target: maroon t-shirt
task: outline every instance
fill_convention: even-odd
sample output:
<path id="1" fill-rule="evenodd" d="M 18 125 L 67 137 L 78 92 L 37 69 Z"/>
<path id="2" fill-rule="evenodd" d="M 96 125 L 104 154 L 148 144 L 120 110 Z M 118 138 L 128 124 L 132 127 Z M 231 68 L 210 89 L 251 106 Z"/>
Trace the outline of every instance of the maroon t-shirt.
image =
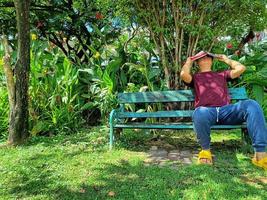
<path id="1" fill-rule="evenodd" d="M 195 96 L 195 108 L 200 107 L 198 106 L 215 107 L 219 107 L 230 104 L 230 97 L 228 93 L 227 82 L 229 80 L 231 80 L 230 74 L 230 70 L 225 70 L 227 71 L 217 72 L 211 72 L 213 71 L 205 72 L 200 72 L 193 75 L 193 80 L 191 84 L 195 85 L 194 86 Z"/>

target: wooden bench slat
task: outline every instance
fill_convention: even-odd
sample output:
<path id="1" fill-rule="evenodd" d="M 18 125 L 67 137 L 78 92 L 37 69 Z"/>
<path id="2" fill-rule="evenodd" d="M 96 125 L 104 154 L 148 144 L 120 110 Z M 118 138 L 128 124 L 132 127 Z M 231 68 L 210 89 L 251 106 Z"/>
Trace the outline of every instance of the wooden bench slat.
<path id="1" fill-rule="evenodd" d="M 240 87 L 238 88 L 230 88 L 228 89 L 230 96 L 231 100 L 243 100 L 248 99 L 247 93 L 245 87 Z"/>
<path id="2" fill-rule="evenodd" d="M 120 103 L 141 103 L 160 102 L 169 102 L 186 101 L 194 101 L 194 97 L 192 93 L 192 90 L 179 90 L 177 91 L 166 91 L 158 92 L 160 91 L 152 92 L 147 92 L 127 93 L 120 93 L 118 94 L 118 98 Z"/>
<path id="3" fill-rule="evenodd" d="M 194 95 L 192 91 L 193 90 L 175 90 L 171 91 L 165 91 L 145 92 L 125 93 L 119 93 L 118 96 L 119 103 L 147 103 L 168 102 L 183 102 L 194 101 Z M 244 87 L 239 87 L 241 88 L 229 88 L 229 93 L 231 97 L 232 100 L 241 100 L 246 99 L 248 98 Z"/>
<path id="4" fill-rule="evenodd" d="M 193 124 L 191 123 L 164 123 L 158 124 L 140 123 L 127 123 L 123 124 L 117 124 L 113 127 L 118 128 L 132 128 L 149 129 L 193 129 Z M 240 125 L 215 125 L 211 127 L 211 129 L 216 130 L 218 129 L 223 130 L 243 128 L 246 128 L 246 125 L 244 124 Z"/>
<path id="5" fill-rule="evenodd" d="M 194 110 L 178 110 L 174 111 L 174 110 L 172 111 L 166 111 L 148 112 L 142 112 L 138 113 L 136 112 L 125 112 L 117 113 L 117 117 L 120 118 L 158 118 L 175 117 L 192 117 L 193 111 Z"/>

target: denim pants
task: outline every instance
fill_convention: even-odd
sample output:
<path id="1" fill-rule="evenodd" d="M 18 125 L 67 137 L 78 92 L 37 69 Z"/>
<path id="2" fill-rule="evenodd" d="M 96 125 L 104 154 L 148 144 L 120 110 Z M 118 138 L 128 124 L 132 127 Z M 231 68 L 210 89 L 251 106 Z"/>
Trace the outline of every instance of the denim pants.
<path id="1" fill-rule="evenodd" d="M 193 113 L 192 119 L 193 119 L 194 130 L 197 134 L 197 138 L 201 146 L 204 150 L 210 149 L 210 127 L 215 124 L 228 125 L 236 125 L 241 123 L 246 122 L 249 135 L 252 141 L 253 149 L 254 147 L 255 152 L 264 152 L 267 145 L 267 130 L 263 112 L 259 104 L 255 100 L 248 100 L 240 101 L 234 104 L 231 104 L 220 107 L 205 107 L 201 106 L 196 108 Z"/>

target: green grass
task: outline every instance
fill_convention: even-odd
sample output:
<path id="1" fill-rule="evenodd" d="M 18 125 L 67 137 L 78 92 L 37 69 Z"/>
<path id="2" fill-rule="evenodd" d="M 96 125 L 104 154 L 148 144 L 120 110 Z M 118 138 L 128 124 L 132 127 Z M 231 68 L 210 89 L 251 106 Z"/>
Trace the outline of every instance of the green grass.
<path id="1" fill-rule="evenodd" d="M 144 166 L 143 161 L 145 157 L 144 150 L 148 149 L 152 141 L 149 134 L 143 134 L 143 131 L 137 133 L 132 130 L 127 131 L 117 143 L 116 149 L 110 152 L 107 145 L 108 140 L 107 129 L 103 127 L 99 127 L 92 130 L 85 130 L 69 136 L 60 135 L 52 137 L 34 137 L 23 146 L 13 148 L 2 146 L 0 150 L 0 199 L 68 199 L 72 200 L 77 199 L 160 199 L 253 199 L 267 199 L 266 186 L 266 172 L 251 165 L 250 160 L 251 153 L 240 149 L 241 145 L 238 133 L 213 133 L 213 152 L 216 156 L 215 166 L 179 165 L 176 170 L 167 167 L 161 168 L 157 166 Z M 160 144 L 164 145 L 169 144 L 176 148 L 199 148 L 192 133 L 186 132 L 179 134 L 171 132 L 160 132 Z"/>

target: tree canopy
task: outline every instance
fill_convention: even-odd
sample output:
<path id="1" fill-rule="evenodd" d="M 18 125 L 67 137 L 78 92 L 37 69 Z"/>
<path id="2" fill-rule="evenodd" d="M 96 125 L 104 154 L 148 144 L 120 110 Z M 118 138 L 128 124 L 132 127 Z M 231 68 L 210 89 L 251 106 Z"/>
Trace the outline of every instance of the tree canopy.
<path id="1" fill-rule="evenodd" d="M 122 0 L 117 2 L 119 13 L 127 14 L 128 20 L 132 23 L 137 23 L 148 29 L 148 33 L 151 37 L 151 40 L 154 44 L 158 54 L 161 59 L 161 64 L 165 73 L 165 77 L 167 82 L 168 88 L 178 87 L 179 78 L 176 73 L 180 68 L 185 59 L 200 50 L 205 50 L 210 51 L 220 43 L 219 38 L 226 36 L 232 36 L 237 41 L 241 41 L 244 36 L 251 30 L 262 30 L 266 27 L 267 21 L 266 2 L 262 0 L 254 1 L 245 0 L 239 1 L 232 0 L 216 1 L 198 1 L 190 0 L 186 1 L 176 0 L 169 1 L 165 0 L 154 0 L 142 1 L 136 0 L 132 1 Z"/>

